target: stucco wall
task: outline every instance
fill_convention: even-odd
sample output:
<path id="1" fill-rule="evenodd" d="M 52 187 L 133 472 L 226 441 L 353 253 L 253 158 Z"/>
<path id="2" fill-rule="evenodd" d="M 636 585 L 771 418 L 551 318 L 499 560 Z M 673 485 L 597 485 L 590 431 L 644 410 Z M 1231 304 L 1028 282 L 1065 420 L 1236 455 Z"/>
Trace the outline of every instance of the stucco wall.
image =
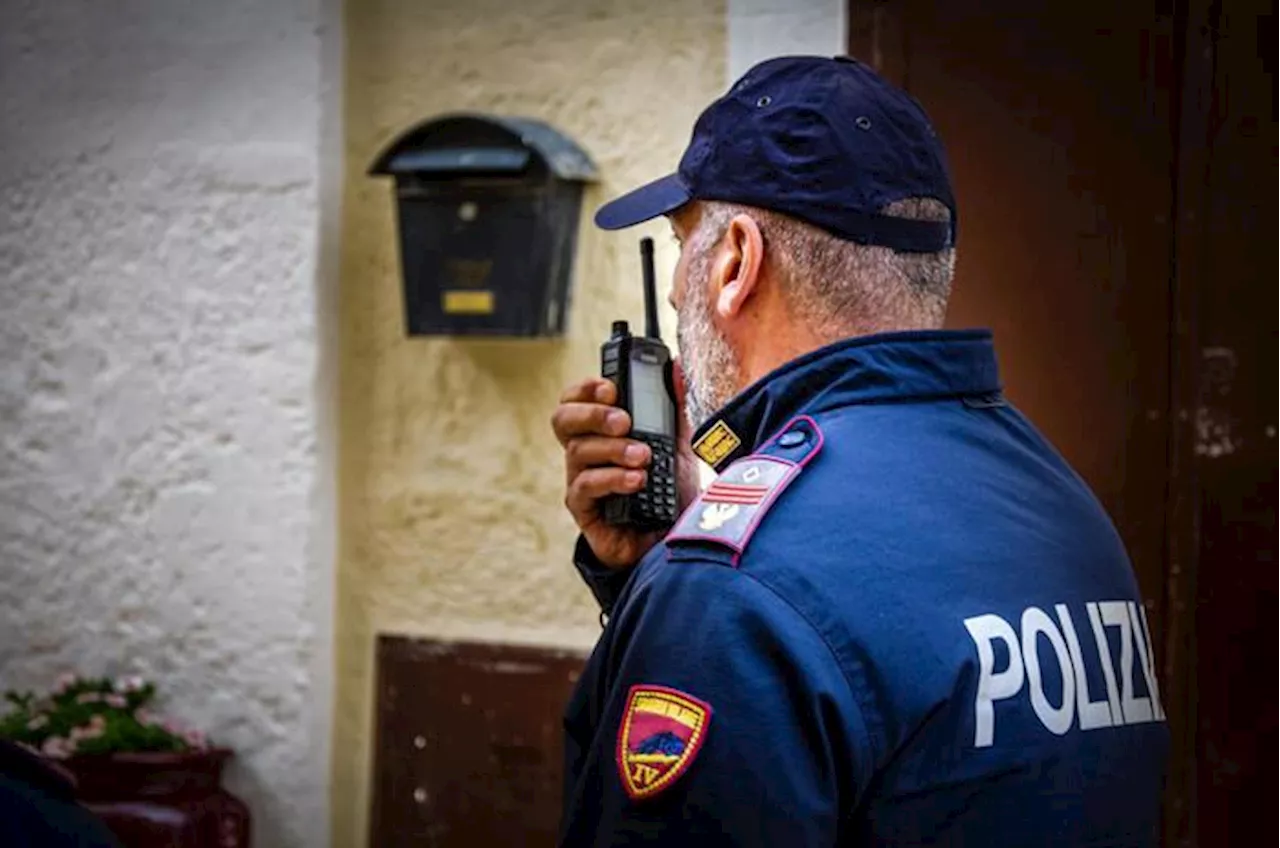
<path id="1" fill-rule="evenodd" d="M 727 0 L 727 72 L 729 80 L 735 80 L 757 62 L 780 55 L 813 55 L 828 56 L 846 53 L 848 48 L 847 0 Z"/>
<path id="2" fill-rule="evenodd" d="M 320 215 L 322 12 L 319 0 L 136 0 L 108 4 L 0 1 L 0 365 L 0 686 L 46 686 L 64 669 L 145 674 L 161 683 L 167 709 L 241 752 L 228 781 L 253 807 L 258 846 L 325 845 L 332 659 L 327 647 L 333 523 L 322 433 L 327 386 L 318 351 L 317 239 Z"/>
<path id="3" fill-rule="evenodd" d="M 589 216 L 602 199 L 674 167 L 698 111 L 724 88 L 724 10 L 721 0 L 528 0 L 452 0 L 428 4 L 407 0 L 368 0 L 347 6 L 346 170 L 342 294 L 342 543 L 338 590 L 339 688 L 335 734 L 334 845 L 363 845 L 367 828 L 374 636 L 381 631 L 588 647 L 598 633 L 595 608 L 568 563 L 574 530 L 562 507 L 563 466 L 546 422 L 562 385 L 598 370 L 598 348 L 614 318 L 641 316 L 637 236 L 602 234 L 590 227 Z M 595 159 L 603 180 L 585 198 L 570 330 L 558 341 L 493 341 L 405 337 L 390 185 L 365 175 L 365 168 L 385 143 L 422 118 L 459 108 L 546 119 L 576 139 Z M 659 277 L 668 282 L 677 252 L 659 223 L 642 231 L 659 236 Z"/>

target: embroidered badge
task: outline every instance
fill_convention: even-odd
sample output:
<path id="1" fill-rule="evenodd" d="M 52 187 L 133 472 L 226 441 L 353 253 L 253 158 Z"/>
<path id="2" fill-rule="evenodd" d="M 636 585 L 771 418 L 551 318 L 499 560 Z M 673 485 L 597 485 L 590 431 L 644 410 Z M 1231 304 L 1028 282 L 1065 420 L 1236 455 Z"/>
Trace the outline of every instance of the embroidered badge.
<path id="1" fill-rule="evenodd" d="M 656 685 L 636 685 L 631 688 L 618 736 L 616 760 L 623 786 L 631 798 L 637 800 L 652 796 L 671 786 L 689 767 L 704 742 L 712 713 L 711 705 L 678 690 Z"/>
<path id="2" fill-rule="evenodd" d="M 692 447 L 693 452 L 705 462 L 714 467 L 735 451 L 742 444 L 740 439 L 723 420 L 716 422 Z"/>
<path id="3" fill-rule="evenodd" d="M 723 503 L 709 503 L 702 508 L 698 525 L 699 529 L 711 532 L 718 530 L 739 514 L 740 508 L 737 504 Z"/>

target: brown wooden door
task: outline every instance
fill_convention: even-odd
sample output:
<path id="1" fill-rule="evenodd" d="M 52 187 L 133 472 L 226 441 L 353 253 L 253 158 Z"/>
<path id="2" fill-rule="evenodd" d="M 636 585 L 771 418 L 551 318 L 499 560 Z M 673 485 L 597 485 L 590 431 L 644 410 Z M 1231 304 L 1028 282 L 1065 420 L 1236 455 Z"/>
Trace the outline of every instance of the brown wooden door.
<path id="1" fill-rule="evenodd" d="M 850 3 L 850 49 L 922 100 L 947 145 L 959 206 L 959 265 L 949 324 L 994 328 L 1007 392 L 1087 479 L 1115 520 L 1133 559 L 1162 656 L 1162 687 L 1175 743 L 1166 799 L 1166 844 L 1232 845 L 1262 811 L 1275 786 L 1276 442 L 1276 211 L 1275 19 L 1259 0 L 1144 4 L 1009 0 L 894 0 Z"/>
<path id="2" fill-rule="evenodd" d="M 563 774 L 562 713 L 585 659 L 577 652 L 508 645 L 445 642 L 384 634 L 377 641 L 376 719 L 369 845 L 378 848 L 538 848 L 555 845 L 560 820 Z"/>

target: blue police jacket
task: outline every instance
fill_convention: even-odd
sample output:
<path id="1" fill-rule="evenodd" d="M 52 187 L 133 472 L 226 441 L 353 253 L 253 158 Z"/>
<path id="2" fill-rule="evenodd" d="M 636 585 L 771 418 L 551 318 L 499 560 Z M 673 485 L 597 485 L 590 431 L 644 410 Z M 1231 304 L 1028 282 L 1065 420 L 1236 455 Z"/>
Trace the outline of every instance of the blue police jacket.
<path id="1" fill-rule="evenodd" d="M 1154 846 L 1168 739 L 1147 618 L 1123 544 L 1090 489 L 1001 393 L 991 336 L 985 331 L 890 333 L 839 342 L 790 362 L 743 392 L 695 435 L 694 447 L 720 474 L 631 572 L 604 571 L 580 538 L 575 560 L 609 619 L 565 713 L 566 779 L 561 845 L 765 846 L 906 845 L 1025 846 Z"/>

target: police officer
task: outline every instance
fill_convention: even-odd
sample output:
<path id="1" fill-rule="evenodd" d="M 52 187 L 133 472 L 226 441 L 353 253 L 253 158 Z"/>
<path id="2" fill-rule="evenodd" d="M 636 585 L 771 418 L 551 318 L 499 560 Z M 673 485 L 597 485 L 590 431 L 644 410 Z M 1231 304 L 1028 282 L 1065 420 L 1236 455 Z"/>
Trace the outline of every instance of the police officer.
<path id="1" fill-rule="evenodd" d="M 1149 625 L 1127 555 L 1106 514 L 1081 479 L 1003 395 L 989 333 L 941 330 L 955 259 L 956 211 L 939 141 L 919 105 L 861 64 L 845 58 L 787 57 L 758 64 L 700 116 L 677 172 L 605 205 L 595 221 L 614 230 L 665 214 L 682 249 L 673 284 L 682 372 L 677 389 L 693 431 L 681 457 L 683 514 L 664 539 L 607 527 L 596 506 L 601 496 L 638 490 L 649 458 L 605 381 L 589 379 L 567 390 L 552 420 L 567 463 L 567 505 L 581 530 L 576 559 L 608 622 L 567 709 L 563 845 L 768 846 L 895 845 L 1154 845 L 1167 739 Z M 706 491 L 695 491 L 690 450 L 719 473 Z"/>
<path id="2" fill-rule="evenodd" d="M 9 848 L 121 848 L 119 841 L 99 818 L 75 799 L 75 783 L 73 777 L 59 766 L 23 745 L 0 739 L 0 844 Z"/>

